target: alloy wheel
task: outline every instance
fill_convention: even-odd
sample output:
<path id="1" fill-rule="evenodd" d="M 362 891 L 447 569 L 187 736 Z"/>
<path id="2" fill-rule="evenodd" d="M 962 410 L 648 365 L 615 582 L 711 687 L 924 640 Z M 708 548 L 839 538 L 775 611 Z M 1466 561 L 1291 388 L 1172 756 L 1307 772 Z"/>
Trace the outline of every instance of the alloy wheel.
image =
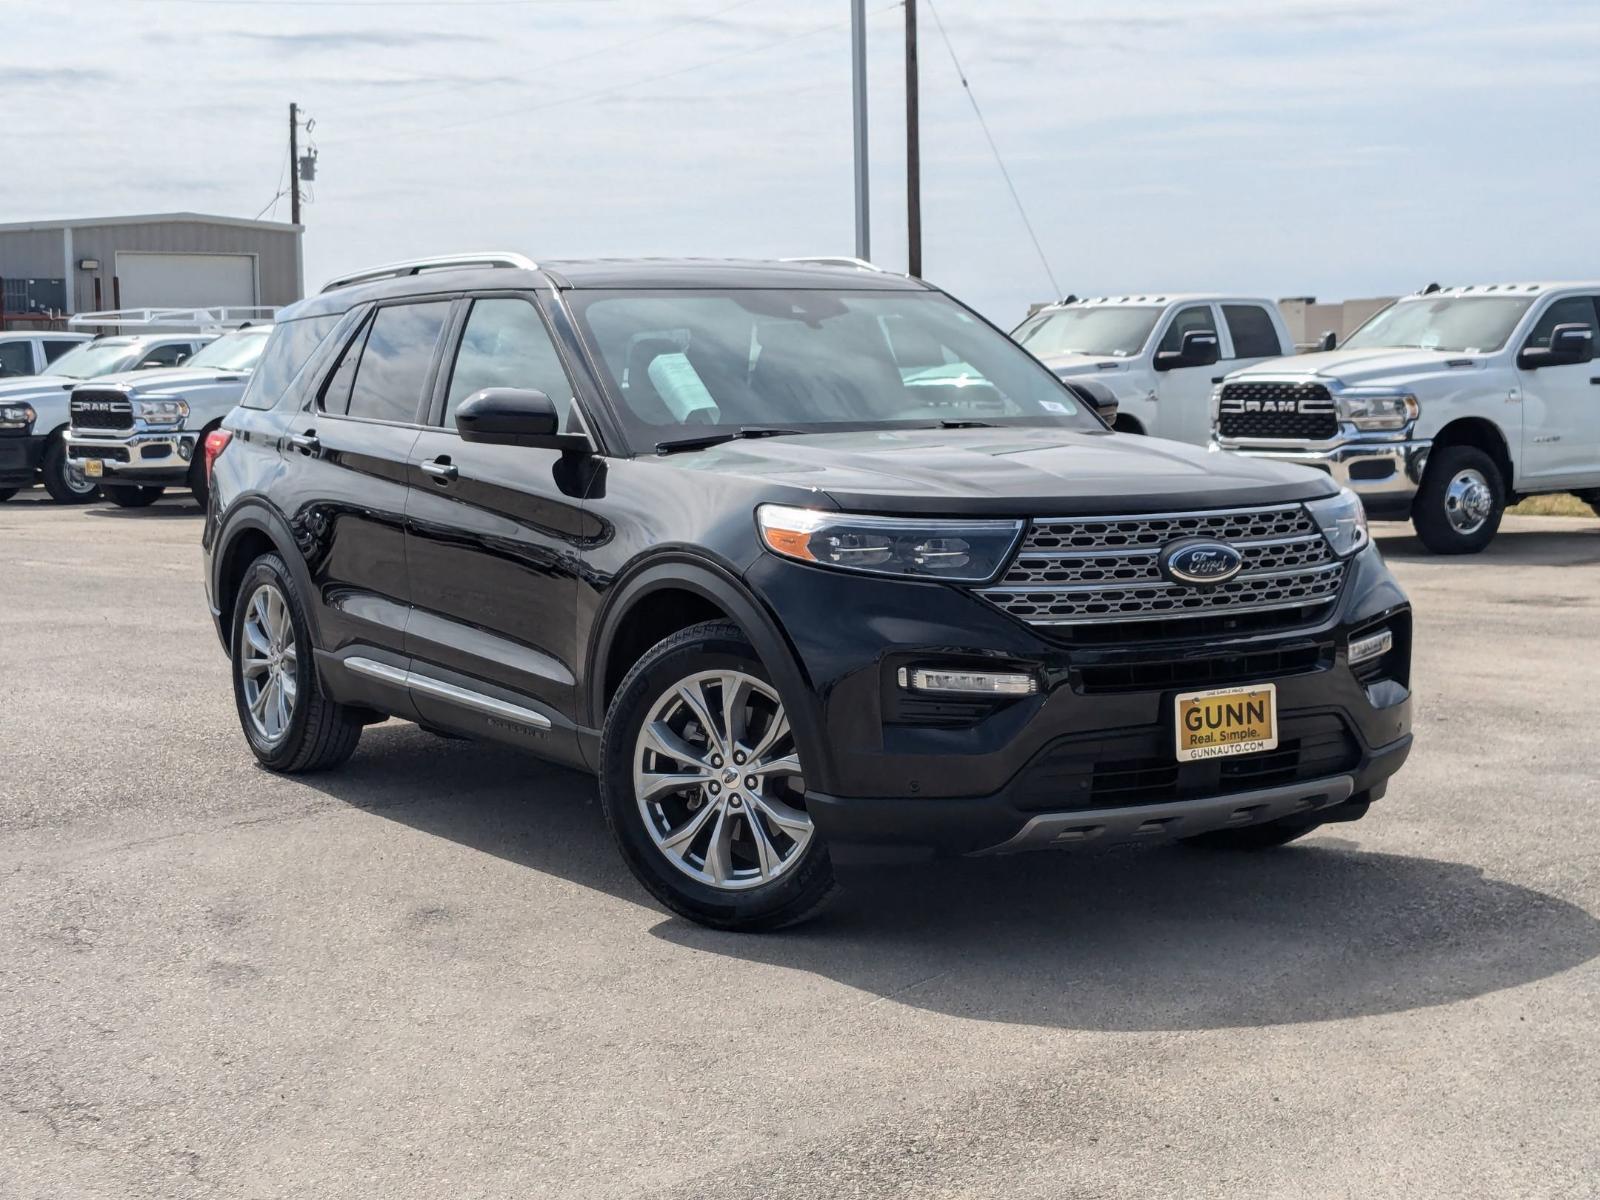
<path id="1" fill-rule="evenodd" d="M 804 805 L 804 779 L 789 723 L 776 692 L 769 684 L 743 671 L 730 669 L 693 674 L 666 689 L 651 706 L 636 739 L 633 778 L 636 801 L 651 839 L 669 862 L 685 875 L 717 889 L 742 890 L 772 882 L 799 864 L 814 832 Z"/>
<path id="2" fill-rule="evenodd" d="M 278 587 L 270 583 L 259 586 L 251 596 L 243 623 L 239 666 L 248 716 L 256 732 L 268 742 L 276 741 L 284 735 L 292 718 L 297 697 L 297 651 L 293 624 L 285 597 Z"/>

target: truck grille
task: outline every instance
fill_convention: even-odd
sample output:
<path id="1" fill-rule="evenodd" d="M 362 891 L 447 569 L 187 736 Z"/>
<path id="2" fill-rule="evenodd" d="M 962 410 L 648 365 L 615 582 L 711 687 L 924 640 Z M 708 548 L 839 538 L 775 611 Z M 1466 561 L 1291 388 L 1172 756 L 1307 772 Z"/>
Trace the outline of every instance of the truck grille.
<path id="1" fill-rule="evenodd" d="M 73 395 L 70 401 L 71 424 L 74 429 L 87 430 L 128 430 L 133 427 L 132 404 L 122 392 L 108 391 L 94 391 L 84 392 L 80 390 Z"/>
<path id="2" fill-rule="evenodd" d="M 1223 385 L 1219 406 L 1219 434 L 1224 438 L 1324 441 L 1337 436 L 1338 425 L 1334 401 L 1325 386 L 1315 383 L 1265 382 L 1232 382 Z"/>
<path id="3" fill-rule="evenodd" d="M 1290 504 L 1250 509 L 1128 517 L 1039 519 L 1030 526 L 1017 557 L 999 583 L 980 591 L 984 598 L 1011 615 L 1034 625 L 1062 626 L 1238 615 L 1322 607 L 1337 597 L 1345 572 L 1302 504 Z M 1202 589 L 1168 581 L 1159 571 L 1160 550 L 1173 541 L 1193 537 L 1213 538 L 1231 544 L 1245 560 L 1240 574 L 1218 586 Z M 1312 614 L 1289 613 L 1291 622 Z"/>

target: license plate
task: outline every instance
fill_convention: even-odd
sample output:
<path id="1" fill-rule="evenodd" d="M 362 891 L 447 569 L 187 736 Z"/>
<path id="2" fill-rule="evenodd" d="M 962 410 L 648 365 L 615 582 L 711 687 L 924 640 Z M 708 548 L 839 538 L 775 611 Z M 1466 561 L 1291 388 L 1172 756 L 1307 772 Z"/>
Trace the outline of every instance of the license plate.
<path id="1" fill-rule="evenodd" d="M 91 478 L 99 478 L 103 476 L 104 468 L 103 460 L 96 458 L 90 458 L 83 460 L 83 470 L 86 477 Z"/>
<path id="2" fill-rule="evenodd" d="M 1177 760 L 1183 762 L 1245 754 L 1274 749 L 1278 744 L 1275 684 L 1263 684 L 1180 694 L 1176 699 Z"/>

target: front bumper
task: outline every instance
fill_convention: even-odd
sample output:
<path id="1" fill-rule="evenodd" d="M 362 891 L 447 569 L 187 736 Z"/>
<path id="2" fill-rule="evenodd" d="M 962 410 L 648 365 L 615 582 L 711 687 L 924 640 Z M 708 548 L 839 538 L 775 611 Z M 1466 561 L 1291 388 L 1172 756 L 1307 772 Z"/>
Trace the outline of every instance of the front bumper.
<path id="1" fill-rule="evenodd" d="M 186 483 L 195 451 L 197 434 L 181 430 L 141 431 L 92 435 L 69 430 L 65 438 L 69 460 L 78 461 L 97 459 L 103 464 L 101 478 L 142 485 L 173 485 Z"/>
<path id="2" fill-rule="evenodd" d="M 1407 519 L 1422 477 L 1431 443 L 1430 439 L 1373 440 L 1359 439 L 1327 445 L 1295 446 L 1281 443 L 1217 438 L 1211 443 L 1215 449 L 1321 469 L 1360 497 L 1371 518 Z"/>
<path id="3" fill-rule="evenodd" d="M 49 438 L 45 435 L 0 435 L 0 488 L 18 488 L 31 486 L 34 482 Z"/>

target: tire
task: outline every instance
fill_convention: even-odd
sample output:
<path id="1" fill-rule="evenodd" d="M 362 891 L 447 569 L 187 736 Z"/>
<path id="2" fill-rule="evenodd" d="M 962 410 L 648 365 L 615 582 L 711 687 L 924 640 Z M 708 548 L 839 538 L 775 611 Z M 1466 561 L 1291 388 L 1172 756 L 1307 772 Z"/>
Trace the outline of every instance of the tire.
<path id="1" fill-rule="evenodd" d="M 1506 485 L 1494 460 L 1485 452 L 1473 446 L 1455 445 L 1436 450 L 1429 457 L 1427 468 L 1412 508 L 1412 522 L 1426 549 L 1438 554 L 1468 554 L 1481 552 L 1495 536 L 1505 511 Z"/>
<path id="2" fill-rule="evenodd" d="M 0 503 L 7 501 L 15 495 L 22 489 L 18 488 L 0 488 Z"/>
<path id="3" fill-rule="evenodd" d="M 268 769 L 282 773 L 304 773 L 331 768 L 345 762 L 355 750 L 363 728 L 358 713 L 327 698 L 318 678 L 303 600 L 284 561 L 276 554 L 266 554 L 252 562 L 239 586 L 229 637 L 233 689 L 240 723 L 254 756 Z"/>
<path id="4" fill-rule="evenodd" d="M 103 498 L 120 507 L 127 508 L 145 508 L 155 503 L 166 490 L 161 486 L 104 485 L 101 490 Z"/>
<path id="5" fill-rule="evenodd" d="M 60 437 L 55 437 L 50 443 L 41 463 L 41 473 L 44 486 L 54 501 L 64 504 L 81 504 L 91 502 L 99 498 L 101 489 L 81 475 L 74 477 L 67 454 L 65 443 Z"/>
<path id="6" fill-rule="evenodd" d="M 205 439 L 216 426 L 211 426 L 200 433 L 194 444 L 193 456 L 186 483 L 193 498 L 204 513 L 208 510 L 210 487 L 205 466 Z"/>
<path id="7" fill-rule="evenodd" d="M 613 700 L 602 730 L 600 792 L 606 822 L 627 865 L 645 888 L 666 907 L 689 920 L 718 929 L 753 932 L 789 926 L 815 913 L 836 890 L 831 862 L 803 807 L 804 783 L 781 704 L 768 672 L 738 627 L 728 622 L 706 622 L 677 632 L 653 647 L 628 671 Z M 731 691 L 747 698 L 736 706 L 736 738 L 728 739 L 722 701 Z M 658 786 L 641 799 L 641 778 L 660 780 L 681 774 L 683 786 Z M 653 739 L 644 731 L 647 721 L 666 733 Z M 674 757 L 657 748 L 670 745 L 683 755 Z M 733 757 L 754 750 L 747 763 Z"/>

